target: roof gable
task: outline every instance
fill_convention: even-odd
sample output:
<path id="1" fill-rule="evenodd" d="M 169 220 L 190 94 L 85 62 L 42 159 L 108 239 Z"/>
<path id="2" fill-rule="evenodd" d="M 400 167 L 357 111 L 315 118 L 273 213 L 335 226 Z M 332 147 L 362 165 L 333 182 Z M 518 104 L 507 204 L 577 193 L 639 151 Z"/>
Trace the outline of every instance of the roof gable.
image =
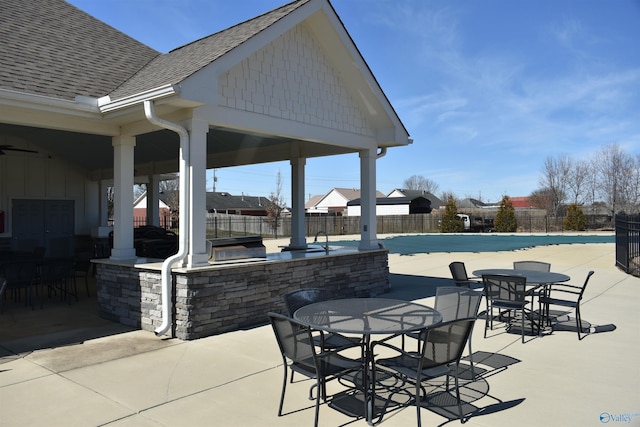
<path id="1" fill-rule="evenodd" d="M 298 0 L 214 34 L 203 38 L 158 56 L 121 86 L 109 94 L 112 100 L 116 100 L 168 84 L 177 84 L 258 34 L 310 0 Z"/>
<path id="2" fill-rule="evenodd" d="M 0 88 L 74 101 L 77 95 L 100 97 L 110 92 L 160 53 L 154 50 L 62 0 L 3 0 L 0 20 Z"/>

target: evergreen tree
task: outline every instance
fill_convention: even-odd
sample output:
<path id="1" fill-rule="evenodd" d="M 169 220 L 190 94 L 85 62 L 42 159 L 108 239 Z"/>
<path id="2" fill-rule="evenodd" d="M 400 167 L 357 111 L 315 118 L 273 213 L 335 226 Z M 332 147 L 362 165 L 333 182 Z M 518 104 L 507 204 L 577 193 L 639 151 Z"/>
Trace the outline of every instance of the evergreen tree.
<path id="1" fill-rule="evenodd" d="M 440 225 L 440 232 L 445 233 L 451 233 L 462 232 L 464 229 L 464 225 L 462 220 L 456 216 L 457 212 L 457 206 L 454 197 L 449 197 L 446 204 L 445 208 L 445 212 L 442 218 Z"/>
<path id="2" fill-rule="evenodd" d="M 567 211 L 567 215 L 564 221 L 564 229 L 569 230 L 581 231 L 586 229 L 587 225 L 586 217 L 581 207 L 574 203 L 568 206 Z"/>
<path id="3" fill-rule="evenodd" d="M 497 213 L 494 222 L 494 231 L 501 232 L 515 232 L 517 229 L 517 222 L 515 214 L 515 210 L 512 203 L 511 199 L 505 195 L 502 199 Z"/>

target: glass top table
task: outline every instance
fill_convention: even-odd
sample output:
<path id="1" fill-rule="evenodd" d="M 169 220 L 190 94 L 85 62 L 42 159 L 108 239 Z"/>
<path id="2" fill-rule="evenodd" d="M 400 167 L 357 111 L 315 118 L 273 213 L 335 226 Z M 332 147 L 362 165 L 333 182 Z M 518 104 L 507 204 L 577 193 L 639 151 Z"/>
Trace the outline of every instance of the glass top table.
<path id="1" fill-rule="evenodd" d="M 442 315 L 433 308 L 408 301 L 379 298 L 353 298 L 347 299 L 329 300 L 315 303 L 304 306 L 295 311 L 293 317 L 298 321 L 314 329 L 336 333 L 360 335 L 363 337 L 363 344 L 365 362 L 363 379 L 364 403 L 363 408 L 368 424 L 372 425 L 372 415 L 374 411 L 375 387 L 370 378 L 370 370 L 373 359 L 373 355 L 371 351 L 371 335 L 376 334 L 392 335 L 414 331 L 434 325 L 442 322 Z"/>
<path id="2" fill-rule="evenodd" d="M 331 300 L 310 304 L 299 309 L 294 313 L 294 318 L 304 324 L 316 329 L 332 332 L 362 335 L 379 334 L 394 334 L 412 331 L 427 327 L 442 322 L 442 316 L 435 309 L 419 304 L 408 301 L 379 298 L 353 298 L 347 299 Z"/>
<path id="3" fill-rule="evenodd" d="M 526 277 L 527 281 L 527 284 L 538 284 L 536 285 L 555 283 L 565 282 L 570 280 L 570 276 L 560 273 L 532 270 L 510 269 L 482 269 L 480 270 L 476 270 L 471 273 L 475 276 L 480 277 L 483 275 L 506 275 Z"/>

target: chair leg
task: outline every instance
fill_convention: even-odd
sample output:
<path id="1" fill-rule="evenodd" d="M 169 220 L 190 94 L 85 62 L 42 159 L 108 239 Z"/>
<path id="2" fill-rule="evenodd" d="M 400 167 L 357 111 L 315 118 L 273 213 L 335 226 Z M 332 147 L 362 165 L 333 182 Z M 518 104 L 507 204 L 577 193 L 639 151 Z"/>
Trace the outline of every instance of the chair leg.
<path id="1" fill-rule="evenodd" d="M 579 305 L 577 305 L 576 308 L 576 322 L 578 338 L 580 340 L 584 337 L 581 337 L 582 327 L 582 325 L 580 311 Z"/>
<path id="2" fill-rule="evenodd" d="M 282 412 L 285 393 L 287 381 L 287 369 L 288 369 L 286 361 L 285 360 L 284 367 L 284 375 L 282 388 L 281 395 L 278 412 L 278 416 L 282 416 Z"/>
<path id="3" fill-rule="evenodd" d="M 472 342 L 471 344 L 472 336 L 472 330 L 469 335 L 468 341 L 469 351 L 469 358 L 471 369 L 472 379 L 475 380 L 475 375 L 474 368 L 473 359 Z"/>
<path id="4" fill-rule="evenodd" d="M 324 382 L 319 378 L 317 379 L 318 391 L 316 398 L 315 408 L 315 412 L 314 427 L 318 427 L 319 416 L 320 394 L 320 388 L 322 388 L 323 390 L 323 396 L 326 400 L 326 391 L 324 391 Z"/>
<path id="5" fill-rule="evenodd" d="M 454 380 L 455 381 L 456 395 L 458 407 L 459 419 L 462 424 L 463 421 L 463 415 L 461 402 L 459 386 L 459 377 L 458 379 L 459 364 L 456 364 L 456 370 Z"/>

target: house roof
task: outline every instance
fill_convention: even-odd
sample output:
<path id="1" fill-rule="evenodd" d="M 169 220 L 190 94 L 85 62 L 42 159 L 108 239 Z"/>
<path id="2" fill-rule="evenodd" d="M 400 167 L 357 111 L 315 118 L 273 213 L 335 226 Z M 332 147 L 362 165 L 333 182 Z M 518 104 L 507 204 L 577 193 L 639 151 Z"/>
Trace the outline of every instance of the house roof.
<path id="1" fill-rule="evenodd" d="M 410 205 L 413 201 L 420 200 L 428 201 L 428 199 L 421 195 L 416 197 L 380 197 L 376 198 L 376 205 Z M 352 200 L 347 203 L 347 206 L 361 206 L 361 199 L 357 198 Z"/>
<path id="2" fill-rule="evenodd" d="M 525 196 L 521 196 L 523 197 L 510 197 L 510 199 L 514 208 L 531 208 L 533 207 L 529 199 L 529 197 Z"/>
<path id="3" fill-rule="evenodd" d="M 401 193 L 406 197 L 413 199 L 420 197 L 424 197 L 431 202 L 431 207 L 435 209 L 441 206 L 444 206 L 445 204 L 441 199 L 429 192 L 421 190 L 394 189 L 390 194 L 394 191 L 397 191 Z"/>
<path id="4" fill-rule="evenodd" d="M 114 90 L 152 60 L 160 55 L 157 51 L 130 37 L 62 0 L 25 1 L 21 0 L 3 0 L 0 23 L 0 88 L 73 101 L 77 95 L 96 97 L 103 96 Z"/>
<path id="5" fill-rule="evenodd" d="M 156 57 L 122 85 L 109 94 L 112 100 L 118 99 L 168 84 L 176 84 L 180 82 L 261 32 L 296 9 L 308 2 L 310 0 L 298 0 L 209 36 L 200 39 Z"/>
<path id="6" fill-rule="evenodd" d="M 235 196 L 225 192 L 207 192 L 206 197 L 206 209 L 209 211 L 214 211 L 223 212 L 227 210 L 265 210 L 265 203 L 268 199 L 266 197 L 245 195 Z"/>
<path id="7" fill-rule="evenodd" d="M 319 201 L 321 201 L 324 196 L 325 195 L 313 195 L 305 204 L 305 209 L 309 209 L 315 207 Z"/>

